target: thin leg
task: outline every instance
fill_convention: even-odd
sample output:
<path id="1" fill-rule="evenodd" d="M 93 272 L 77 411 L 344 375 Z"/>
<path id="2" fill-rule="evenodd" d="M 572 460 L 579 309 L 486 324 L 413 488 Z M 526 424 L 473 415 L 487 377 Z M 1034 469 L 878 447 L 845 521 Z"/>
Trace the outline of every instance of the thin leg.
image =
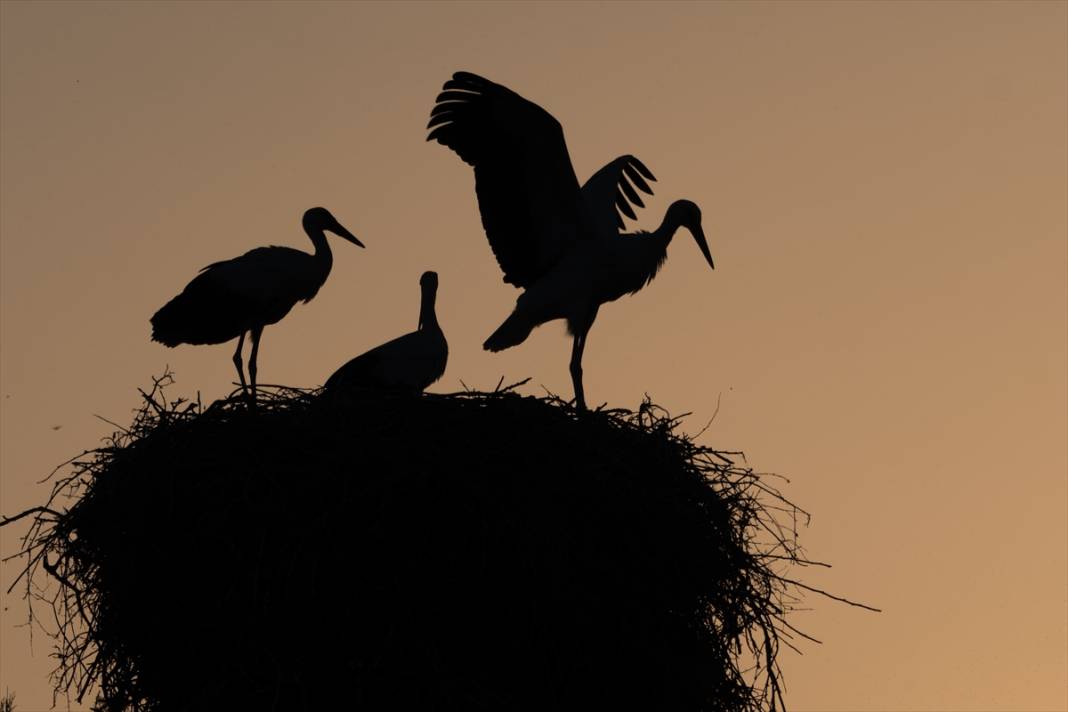
<path id="1" fill-rule="evenodd" d="M 586 409 L 582 379 L 582 368 L 581 361 L 586 339 L 588 328 L 583 330 L 581 334 L 575 334 L 573 341 L 573 347 L 570 365 L 570 372 L 572 377 L 577 409 L 582 410 Z"/>
<path id="2" fill-rule="evenodd" d="M 249 363 L 249 371 L 251 383 L 252 398 L 254 403 L 256 398 L 257 362 L 258 351 L 263 328 L 263 326 L 257 326 L 251 331 L 252 347 Z"/>
<path id="3" fill-rule="evenodd" d="M 588 333 L 597 315 L 598 310 L 595 306 L 582 327 L 575 332 L 570 368 L 575 395 L 576 405 L 577 410 L 586 410 L 586 405 L 582 380 L 583 371 L 581 362 L 585 347 Z"/>
<path id="4" fill-rule="evenodd" d="M 237 370 L 242 391 L 246 390 L 247 386 L 244 374 L 242 358 L 241 354 L 245 336 L 245 332 L 242 332 L 239 337 L 236 350 L 233 356 L 233 362 Z"/>

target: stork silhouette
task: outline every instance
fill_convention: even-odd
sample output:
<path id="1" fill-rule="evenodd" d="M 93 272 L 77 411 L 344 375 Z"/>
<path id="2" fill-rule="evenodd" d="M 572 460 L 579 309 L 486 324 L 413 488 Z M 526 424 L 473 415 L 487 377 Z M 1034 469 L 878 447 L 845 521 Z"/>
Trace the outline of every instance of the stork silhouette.
<path id="1" fill-rule="evenodd" d="M 496 352 L 522 343 L 535 327 L 556 319 L 565 319 L 573 339 L 570 367 L 577 408 L 586 408 L 581 365 L 587 336 L 601 305 L 640 290 L 655 277 L 666 257 L 666 249 L 680 226 L 689 229 L 711 269 L 715 266 L 704 235 L 699 207 L 690 200 L 678 200 L 669 207 L 660 226 L 652 232 L 623 233 L 622 215 L 637 219 L 632 206 L 645 207 L 635 188 L 652 195 L 646 179 L 656 181 L 651 172 L 636 158 L 626 154 L 605 165 L 580 188 L 559 122 L 544 109 L 507 88 L 472 73 L 458 71 L 444 85 L 430 114 L 428 141 L 435 140 L 448 147 L 474 168 L 476 193 L 483 226 L 506 282 L 523 289 L 513 312 L 485 342 L 483 348 Z"/>
<path id="2" fill-rule="evenodd" d="M 238 343 L 233 358 L 243 392 L 247 387 L 242 361 L 242 349 L 246 333 L 251 336 L 252 344 L 248 367 L 252 396 L 255 400 L 258 350 L 263 329 L 285 317 L 296 303 L 310 301 L 325 282 L 331 270 L 333 257 L 324 232 L 329 231 L 360 247 L 365 246 L 344 227 L 324 207 L 308 209 L 303 215 L 302 224 L 315 249 L 313 254 L 287 247 L 273 246 L 256 248 L 236 258 L 207 265 L 181 292 L 151 316 L 152 339 L 169 347 L 181 344 L 219 344 L 238 337 Z"/>
<path id="3" fill-rule="evenodd" d="M 435 306 L 438 278 L 437 272 L 427 271 L 420 277 L 421 301 L 417 330 L 380 345 L 354 358 L 335 371 L 323 386 L 328 392 L 357 387 L 422 391 L 440 378 L 445 371 L 448 355 L 448 345 L 436 316 Z"/>

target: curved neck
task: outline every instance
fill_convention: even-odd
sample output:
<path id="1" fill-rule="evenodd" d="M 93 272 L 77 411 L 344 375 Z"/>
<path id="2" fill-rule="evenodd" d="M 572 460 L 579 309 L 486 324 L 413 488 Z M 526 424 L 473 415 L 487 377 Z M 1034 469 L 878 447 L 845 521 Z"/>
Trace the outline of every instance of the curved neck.
<path id="1" fill-rule="evenodd" d="M 651 233 L 652 238 L 662 243 L 666 247 L 671 241 L 674 235 L 681 225 L 681 220 L 678 213 L 670 207 L 665 214 L 663 220 L 658 228 Z"/>
<path id="2" fill-rule="evenodd" d="M 435 302 L 436 294 L 434 289 L 428 288 L 423 288 L 422 291 L 418 329 L 439 328 L 435 311 Z"/>
<path id="3" fill-rule="evenodd" d="M 332 253 L 325 235 L 325 231 L 321 228 L 310 225 L 306 223 L 303 226 L 314 247 L 314 255 L 316 262 L 324 272 L 329 273 L 332 266 Z"/>

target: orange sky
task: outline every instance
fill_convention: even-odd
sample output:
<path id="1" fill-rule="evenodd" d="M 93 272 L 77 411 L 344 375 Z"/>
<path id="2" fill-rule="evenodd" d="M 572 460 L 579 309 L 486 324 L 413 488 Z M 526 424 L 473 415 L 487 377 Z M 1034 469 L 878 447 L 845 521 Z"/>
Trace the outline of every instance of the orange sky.
<path id="1" fill-rule="evenodd" d="M 585 350 L 585 381 L 589 402 L 635 406 L 646 392 L 675 412 L 693 411 L 691 431 L 721 410 L 702 442 L 746 452 L 753 466 L 790 476 L 784 492 L 815 515 L 803 537 L 809 554 L 835 567 L 805 574 L 810 583 L 884 608 L 878 616 L 816 599 L 794 621 L 825 644 L 783 655 L 790 704 L 798 711 L 1068 710 L 1068 446 L 1068 3 L 483 3 L 20 3 L 0 4 L 0 511 L 13 514 L 47 496 L 37 479 L 111 430 L 93 414 L 125 422 L 143 386 L 168 363 L 177 373 L 176 393 L 220 397 L 232 381 L 231 346 L 165 348 L 149 341 L 148 317 L 206 264 L 269 242 L 310 249 L 298 222 L 304 208 L 324 204 L 369 247 L 363 251 L 336 239 L 334 272 L 315 300 L 264 332 L 260 380 L 312 387 L 354 354 L 415 326 L 421 271 L 440 272 L 439 316 L 450 342 L 450 367 L 435 390 L 493 386 L 501 375 L 569 394 L 569 342 L 559 325 L 544 326 L 520 348 L 488 355 L 479 346 L 509 311 L 518 292 L 502 282 L 479 223 L 471 170 L 446 148 L 424 142 L 426 119 L 441 84 L 457 68 L 480 72 L 541 104 L 562 122 L 580 181 L 619 153 L 637 154 L 661 180 L 640 225 L 655 227 L 669 201 L 686 196 L 700 205 L 717 270 L 710 273 L 689 237 L 674 241 L 661 276 L 641 293 L 603 308 Z M 15 690 L 20 711 L 49 706 L 47 642 L 38 634 L 31 652 L 20 598 L 2 597 L 0 687 Z M 3 530 L 0 551 L 11 554 L 21 531 Z M 9 563 L 0 569 L 5 586 L 17 570 Z"/>

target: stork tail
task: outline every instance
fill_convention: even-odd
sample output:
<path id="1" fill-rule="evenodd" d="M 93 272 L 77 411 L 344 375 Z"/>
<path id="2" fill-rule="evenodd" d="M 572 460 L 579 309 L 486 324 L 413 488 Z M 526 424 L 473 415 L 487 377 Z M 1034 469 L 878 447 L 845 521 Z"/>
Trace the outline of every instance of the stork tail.
<path id="1" fill-rule="evenodd" d="M 190 311 L 183 294 L 170 301 L 157 311 L 151 318 L 152 332 L 152 340 L 163 344 L 168 347 L 173 347 L 188 341 L 189 335 L 182 325 L 190 319 L 188 315 Z"/>
<path id="2" fill-rule="evenodd" d="M 229 341 L 253 326 L 248 320 L 249 305 L 236 296 L 214 288 L 208 281 L 199 277 L 181 293 L 169 301 L 151 317 L 152 339 L 169 347 L 181 344 L 215 344 Z"/>
<path id="3" fill-rule="evenodd" d="M 482 345 L 485 350 L 496 352 L 521 344 L 528 337 L 534 326 L 526 317 L 517 310 L 512 313 Z"/>

